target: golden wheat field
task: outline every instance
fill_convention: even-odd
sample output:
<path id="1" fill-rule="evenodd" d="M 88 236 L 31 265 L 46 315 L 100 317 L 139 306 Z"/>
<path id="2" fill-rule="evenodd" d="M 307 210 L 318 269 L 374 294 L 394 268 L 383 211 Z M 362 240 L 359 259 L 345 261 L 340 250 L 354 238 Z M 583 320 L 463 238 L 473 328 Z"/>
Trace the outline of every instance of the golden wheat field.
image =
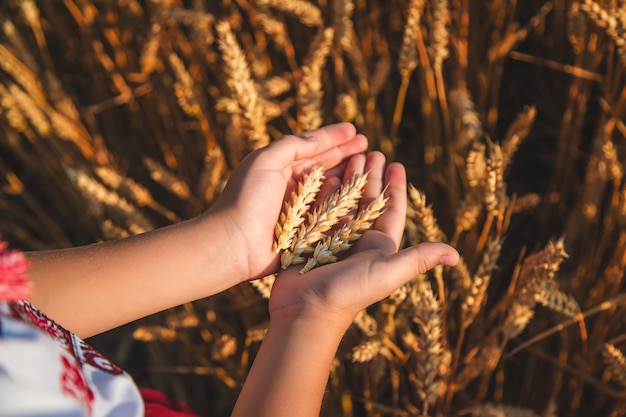
<path id="1" fill-rule="evenodd" d="M 30 250 L 67 247 L 133 235 L 195 216 L 210 207 L 234 167 L 248 153 L 287 133 L 306 131 L 334 121 L 350 121 L 370 139 L 370 147 L 407 166 L 410 185 L 405 245 L 442 240 L 456 247 L 463 258 L 456 268 L 438 268 L 416 279 L 358 315 L 336 354 L 322 409 L 322 416 L 545 417 L 626 415 L 626 177 L 626 0 L 483 0 L 222 0 L 4 0 L 0 5 L 0 232 L 12 247 Z M 209 416 L 228 416 L 266 329 L 270 277 L 141 320 L 88 340 L 130 373 L 140 385 L 158 388 Z"/>

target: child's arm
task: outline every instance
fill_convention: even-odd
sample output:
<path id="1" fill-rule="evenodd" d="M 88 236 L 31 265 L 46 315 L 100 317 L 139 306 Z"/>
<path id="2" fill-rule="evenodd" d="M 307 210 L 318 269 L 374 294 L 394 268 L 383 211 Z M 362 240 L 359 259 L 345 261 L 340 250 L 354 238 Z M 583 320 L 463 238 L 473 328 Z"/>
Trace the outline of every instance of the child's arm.
<path id="1" fill-rule="evenodd" d="M 454 265 L 458 260 L 458 253 L 447 245 L 439 243 L 426 243 L 397 252 L 404 226 L 406 206 L 406 181 L 403 166 L 393 163 L 384 171 L 384 160 L 381 154 L 375 153 L 369 155 L 364 169 L 373 174 L 370 178 L 380 178 L 383 171 L 390 198 L 385 211 L 375 224 L 375 230 L 366 232 L 355 247 L 352 255 L 340 262 L 323 266 L 301 275 L 297 266 L 280 273 L 275 281 L 270 299 L 270 325 L 233 412 L 233 417 L 246 416 L 297 417 L 318 416 L 333 357 L 344 333 L 358 312 L 369 305 L 385 297 L 411 279 L 437 265 Z M 371 199 L 382 190 L 381 181 L 368 189 L 365 197 Z"/>
<path id="2" fill-rule="evenodd" d="M 287 136 L 248 156 L 233 173 L 223 193 L 208 212 L 194 219 L 127 239 L 62 250 L 27 253 L 32 265 L 30 276 L 34 286 L 30 301 L 51 317 L 80 336 L 87 337 L 173 306 L 217 293 L 248 279 L 264 276 L 278 269 L 278 257 L 272 250 L 274 228 L 287 190 L 304 171 L 319 165 L 341 171 L 346 168 L 342 164 L 348 158 L 365 150 L 368 142 L 362 135 L 357 135 L 353 125 L 343 123 L 322 128 L 301 137 Z"/>

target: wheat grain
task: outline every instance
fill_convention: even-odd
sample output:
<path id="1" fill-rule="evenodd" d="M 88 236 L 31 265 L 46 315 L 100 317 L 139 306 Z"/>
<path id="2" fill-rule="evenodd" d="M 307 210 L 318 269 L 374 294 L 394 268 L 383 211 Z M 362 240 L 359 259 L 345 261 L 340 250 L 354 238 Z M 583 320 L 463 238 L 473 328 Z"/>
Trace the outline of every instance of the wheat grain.
<path id="1" fill-rule="evenodd" d="M 279 10 L 283 12 L 291 14 L 296 17 L 305 25 L 313 27 L 318 27 L 322 25 L 323 21 L 320 9 L 311 3 L 303 0 L 289 0 L 285 1 L 277 0 L 260 0 L 256 2 L 260 6 L 268 6 Z"/>
<path id="2" fill-rule="evenodd" d="M 579 314 L 581 310 L 577 302 L 572 296 L 565 293 L 559 289 L 558 285 L 555 281 L 551 280 L 549 281 L 544 281 L 537 284 L 534 289 L 534 298 L 539 304 L 572 318 Z"/>
<path id="3" fill-rule="evenodd" d="M 134 340 L 145 342 L 152 342 L 157 341 L 168 342 L 172 342 L 177 341 L 178 337 L 176 329 L 173 329 L 158 325 L 151 326 L 147 326 L 139 327 L 133 331 L 132 336 Z"/>
<path id="4" fill-rule="evenodd" d="M 269 140 L 261 106 L 259 100 L 258 88 L 252 78 L 246 58 L 237 41 L 228 22 L 224 20 L 216 24 L 216 30 L 218 34 L 218 43 L 225 66 L 224 70 L 228 78 L 227 83 L 241 107 L 241 114 L 245 121 L 244 127 L 249 138 L 250 142 L 250 146 L 252 150 L 257 149 L 268 144 Z"/>
<path id="5" fill-rule="evenodd" d="M 620 385 L 622 389 L 626 390 L 626 359 L 622 351 L 618 349 L 613 345 L 607 342 L 604 346 L 602 353 L 604 361 L 607 365 L 610 371 L 611 377 L 613 381 Z"/>
<path id="6" fill-rule="evenodd" d="M 417 31 L 421 30 L 420 25 L 421 19 L 425 4 L 424 0 L 411 0 L 407 10 L 407 19 L 404 28 L 402 42 L 397 63 L 398 69 L 402 77 L 410 75 L 418 65 L 417 50 L 416 43 Z"/>
<path id="7" fill-rule="evenodd" d="M 580 55 L 585 49 L 585 39 L 588 28 L 587 27 L 587 22 L 585 16 L 580 11 L 580 2 L 572 2 L 568 11 L 567 18 L 567 32 L 570 43 L 575 54 Z"/>
<path id="8" fill-rule="evenodd" d="M 361 197 L 363 188 L 367 180 L 367 174 L 355 175 L 348 181 L 344 184 L 311 213 L 307 214 L 307 222 L 300 225 L 297 231 L 297 234 L 290 249 L 282 252 L 281 257 L 281 261 L 283 269 L 290 265 L 302 263 L 306 261 L 303 255 L 311 253 L 314 251 L 316 243 L 325 238 L 325 233 L 338 223 L 341 218 L 346 215 L 357 206 L 358 202 Z"/>
<path id="9" fill-rule="evenodd" d="M 11 127 L 19 132 L 26 132 L 29 128 L 27 120 L 17 103 L 15 99 L 2 83 L 0 85 L 0 105 L 4 110 L 4 116 Z"/>
<path id="10" fill-rule="evenodd" d="M 482 211 L 482 191 L 481 187 L 474 187 L 469 190 L 460 204 L 456 211 L 455 218 L 456 230 L 457 234 L 464 231 L 468 231 L 475 226 Z"/>
<path id="11" fill-rule="evenodd" d="M 483 135 L 483 127 L 470 94 L 466 89 L 456 89 L 449 92 L 449 100 L 451 109 L 459 126 L 457 135 L 455 139 L 454 146 L 458 149 L 464 149 L 469 145 L 480 139 Z"/>
<path id="12" fill-rule="evenodd" d="M 604 163 L 599 166 L 599 171 L 604 171 L 607 173 L 600 173 L 605 178 L 609 178 L 617 188 L 619 187 L 624 175 L 623 166 L 620 160 L 615 146 L 612 140 L 606 138 L 603 142 L 601 149 L 601 156 Z"/>
<path id="13" fill-rule="evenodd" d="M 233 336 L 229 334 L 223 334 L 218 338 L 217 338 L 211 348 L 211 359 L 214 361 L 223 361 L 232 356 L 236 353 L 237 349 L 237 339 Z"/>
<path id="14" fill-rule="evenodd" d="M 510 164 L 512 159 L 520 144 L 528 135 L 536 117 L 536 110 L 534 106 L 530 106 L 522 111 L 509 126 L 502 141 L 502 168 L 505 173 Z"/>
<path id="15" fill-rule="evenodd" d="M 597 26 L 603 29 L 615 44 L 619 55 L 624 63 L 626 61 L 626 27 L 623 21 L 602 7 L 598 2 L 591 0 L 582 0 L 579 7 L 592 22 Z"/>
<path id="16" fill-rule="evenodd" d="M 426 204 L 426 197 L 425 193 L 419 190 L 409 183 L 410 211 L 411 217 L 415 217 L 418 222 L 417 226 L 423 240 L 429 242 L 441 242 L 447 240 L 444 233 L 439 226 L 432 210 L 432 206 Z"/>
<path id="17" fill-rule="evenodd" d="M 381 351 L 384 347 L 380 338 L 372 338 L 354 347 L 352 351 L 352 362 L 357 362 L 362 363 L 371 361 L 374 357 L 381 353 Z"/>
<path id="18" fill-rule="evenodd" d="M 489 147 L 489 157 L 487 160 L 487 167 L 486 176 L 484 184 L 484 193 L 483 200 L 487 212 L 495 216 L 503 215 L 506 196 L 504 186 L 503 162 L 501 148 L 498 144 L 491 143 Z"/>
<path id="19" fill-rule="evenodd" d="M 33 102 L 38 106 L 44 105 L 46 101 L 44 90 L 42 84 L 34 73 L 24 64 L 7 48 L 4 45 L 0 44 L 0 68 L 12 76 L 15 81 L 27 92 Z"/>
<path id="20" fill-rule="evenodd" d="M 501 241 L 494 239 L 487 246 L 480 264 L 477 271 L 474 275 L 469 289 L 461 303 L 461 320 L 462 326 L 467 327 L 471 324 L 479 312 L 486 296 L 487 288 L 491 279 L 492 274 L 497 265 L 496 265 L 501 249 L 502 245 Z"/>
<path id="21" fill-rule="evenodd" d="M 417 377 L 414 382 L 419 396 L 426 406 L 434 403 L 441 393 L 442 385 L 449 370 L 449 359 L 442 344 L 444 337 L 442 327 L 440 305 L 433 293 L 431 285 L 427 281 L 423 281 L 415 286 L 410 294 L 410 299 L 415 311 L 413 321 L 419 327 L 418 338 L 419 351 L 415 353 Z"/>
<path id="22" fill-rule="evenodd" d="M 169 53 L 168 60 L 177 80 L 174 84 L 174 91 L 181 109 L 190 116 L 194 117 L 198 117 L 202 115 L 202 109 L 199 100 L 195 93 L 195 84 L 192 78 L 181 59 L 174 53 Z"/>
<path id="23" fill-rule="evenodd" d="M 350 248 L 353 242 L 359 239 L 364 231 L 370 228 L 374 222 L 383 212 L 388 197 L 385 197 L 385 190 L 364 209 L 358 212 L 356 216 L 347 223 L 341 226 L 332 236 L 318 243 L 312 255 L 299 273 L 305 273 L 317 266 L 337 261 L 337 254 Z"/>
<path id="24" fill-rule="evenodd" d="M 39 73 L 39 67 L 36 62 L 24 39 L 16 28 L 12 21 L 8 19 L 4 19 L 1 23 L 2 29 L 6 37 L 12 45 L 12 49 L 16 51 L 16 55 L 22 63 L 28 67 L 28 69 L 34 73 Z"/>
<path id="25" fill-rule="evenodd" d="M 15 102 L 21 111 L 32 125 L 39 136 L 45 137 L 49 136 L 51 132 L 51 128 L 49 120 L 41 109 L 27 93 L 22 88 L 12 83 L 8 85 L 9 93 L 14 97 Z"/>
<path id="26" fill-rule="evenodd" d="M 353 324 L 360 329 L 363 334 L 367 337 L 372 337 L 377 334 L 378 330 L 378 326 L 376 320 L 372 316 L 368 314 L 366 310 L 361 310 L 355 317 L 353 320 Z"/>
<path id="27" fill-rule="evenodd" d="M 514 301 L 508 306 L 508 313 L 504 321 L 500 327 L 501 332 L 505 341 L 507 341 L 516 337 L 523 331 L 534 316 L 535 312 L 533 308 L 526 303 L 522 303 Z"/>
<path id="28" fill-rule="evenodd" d="M 290 73 L 286 73 L 279 76 L 274 76 L 263 81 L 262 85 L 259 86 L 260 92 L 263 97 L 267 98 L 271 98 L 279 96 L 291 90 L 293 86 L 293 78 Z"/>
<path id="29" fill-rule="evenodd" d="M 302 74 L 301 78 L 297 84 L 296 91 L 297 91 L 296 102 L 298 105 L 298 125 L 300 131 L 308 131 L 316 129 L 321 126 L 323 122 L 322 103 L 323 92 L 321 76 L 325 61 L 329 53 L 334 35 L 333 28 L 327 28 L 319 32 L 312 43 L 304 65 L 301 70 Z"/>
<path id="30" fill-rule="evenodd" d="M 92 199 L 109 212 L 114 223 L 125 225 L 132 234 L 139 234 L 154 229 L 154 226 L 139 212 L 135 206 L 131 204 L 117 193 L 108 189 L 88 174 L 81 170 L 67 169 L 67 174 L 69 178 L 78 190 L 85 195 Z"/>
<path id="31" fill-rule="evenodd" d="M 143 46 L 140 56 L 140 66 L 142 74 L 148 75 L 152 73 L 156 68 L 159 62 L 158 53 L 160 47 L 161 25 L 155 24 L 151 27 L 151 32 L 147 41 Z"/>
<path id="32" fill-rule="evenodd" d="M 333 27 L 336 40 L 343 49 L 347 51 L 354 47 L 352 34 L 353 28 L 352 15 L 355 7 L 353 0 L 333 0 Z"/>
<path id="33" fill-rule="evenodd" d="M 264 277 L 260 278 L 256 280 L 250 281 L 250 283 L 259 293 L 263 298 L 270 299 L 271 292 L 276 276 L 275 274 L 271 274 Z"/>
<path id="34" fill-rule="evenodd" d="M 473 142 L 466 158 L 466 167 L 465 171 L 467 182 L 470 188 L 473 188 L 481 184 L 487 170 L 487 164 L 485 154 L 486 146 L 481 142 L 476 141 Z"/>
<path id="35" fill-rule="evenodd" d="M 357 117 L 359 113 L 358 104 L 355 98 L 350 94 L 343 93 L 345 94 L 340 94 L 337 98 L 337 102 L 334 111 L 334 113 L 339 121 L 345 122 L 349 122 L 353 121 Z"/>
<path id="36" fill-rule="evenodd" d="M 280 48 L 284 48 L 288 41 L 288 33 L 286 28 L 285 23 L 268 14 L 263 12 L 258 12 L 257 17 L 258 21 L 263 31 L 270 36 L 270 37 L 276 45 L 276 46 Z"/>
<path id="37" fill-rule="evenodd" d="M 187 200 L 191 198 L 192 194 L 187 184 L 154 160 L 148 157 L 144 157 L 142 161 L 145 166 L 149 170 L 151 179 L 178 197 L 183 200 Z"/>
<path id="38" fill-rule="evenodd" d="M 515 205 L 514 203 L 513 213 L 520 213 L 529 210 L 538 206 L 541 202 L 541 198 L 538 194 L 534 193 L 529 193 L 515 199 Z"/>
<path id="39" fill-rule="evenodd" d="M 297 185 L 297 191 L 292 191 L 290 202 L 286 202 L 280 215 L 279 220 L 275 228 L 275 235 L 276 239 L 273 250 L 277 253 L 283 250 L 290 248 L 297 231 L 300 226 L 305 220 L 305 214 L 314 200 L 322 185 L 324 177 L 324 168 L 320 166 L 308 173 L 304 175 Z"/>
<path id="40" fill-rule="evenodd" d="M 430 37 L 430 47 L 429 52 L 431 56 L 433 70 L 441 73 L 443 61 L 449 56 L 448 44 L 450 35 L 448 29 L 450 18 L 447 0 L 433 0 L 431 3 L 432 15 Z"/>

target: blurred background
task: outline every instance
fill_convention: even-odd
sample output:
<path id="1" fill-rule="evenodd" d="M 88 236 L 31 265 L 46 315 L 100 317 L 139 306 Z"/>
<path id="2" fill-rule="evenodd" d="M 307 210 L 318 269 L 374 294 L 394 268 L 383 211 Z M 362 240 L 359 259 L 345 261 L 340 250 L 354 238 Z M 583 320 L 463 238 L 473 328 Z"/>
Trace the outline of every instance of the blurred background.
<path id="1" fill-rule="evenodd" d="M 623 172 L 626 126 L 626 1 L 594 1 L 346 0 L 221 0 L 6 0 L 0 6 L 0 232 L 12 247 L 27 250 L 61 248 L 123 238 L 193 217 L 211 206 L 232 171 L 246 154 L 284 135 L 339 121 L 350 121 L 371 140 L 369 146 L 406 165 L 411 185 L 404 245 L 436 240 L 452 243 L 463 257 L 459 267 L 432 270 L 358 315 L 336 354 L 322 416 L 626 416 L 626 328 L 624 278 L 626 262 L 626 191 Z M 139 385 L 157 388 L 208 416 L 228 416 L 267 327 L 266 299 L 272 280 L 268 278 L 146 318 L 87 340 L 133 376 Z"/>

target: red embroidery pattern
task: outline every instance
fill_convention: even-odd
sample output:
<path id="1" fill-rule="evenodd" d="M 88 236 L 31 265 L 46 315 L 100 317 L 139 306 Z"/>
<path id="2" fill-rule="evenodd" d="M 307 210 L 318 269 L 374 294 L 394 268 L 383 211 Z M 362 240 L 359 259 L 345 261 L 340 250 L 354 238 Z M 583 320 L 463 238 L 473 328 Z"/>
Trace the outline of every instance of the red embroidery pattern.
<path id="1" fill-rule="evenodd" d="M 123 374 L 122 370 L 86 343 L 74 335 L 66 329 L 49 318 L 42 312 L 26 301 L 19 301 L 10 304 L 14 315 L 24 321 L 32 323 L 51 336 L 71 353 L 78 360 L 81 365 L 85 363 L 103 372 L 115 375 Z"/>
<path id="2" fill-rule="evenodd" d="M 65 356 L 61 356 L 62 371 L 61 376 L 61 386 L 63 393 L 77 400 L 91 414 L 92 408 L 92 404 L 94 400 L 94 394 L 89 388 L 77 364 Z"/>

